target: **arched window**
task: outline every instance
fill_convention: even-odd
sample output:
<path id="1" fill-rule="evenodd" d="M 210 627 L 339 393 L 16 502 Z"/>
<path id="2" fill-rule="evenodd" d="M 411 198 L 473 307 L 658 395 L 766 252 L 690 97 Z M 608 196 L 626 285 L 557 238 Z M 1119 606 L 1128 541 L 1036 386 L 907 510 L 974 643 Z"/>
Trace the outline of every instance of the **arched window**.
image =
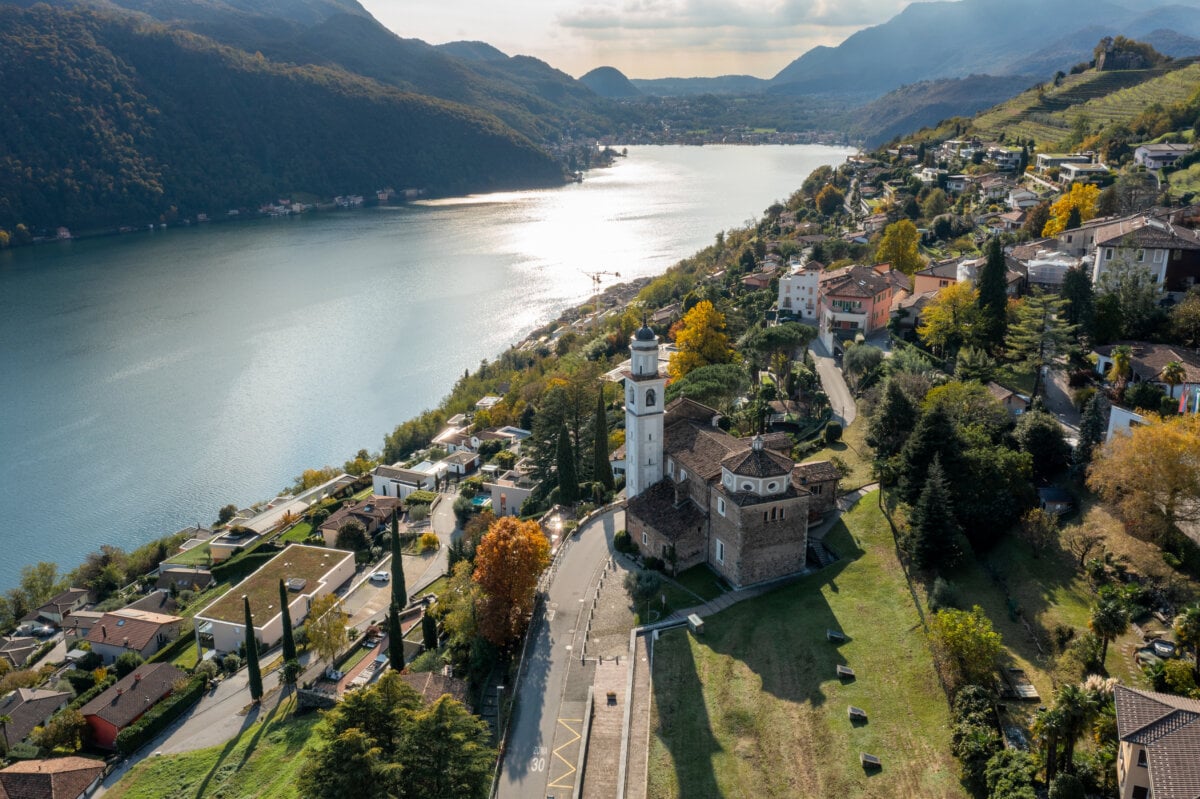
<path id="1" fill-rule="evenodd" d="M 656 403 L 656 392 L 652 389 L 648 389 L 646 393 L 646 398 L 645 405 L 648 407 L 654 407 Z"/>

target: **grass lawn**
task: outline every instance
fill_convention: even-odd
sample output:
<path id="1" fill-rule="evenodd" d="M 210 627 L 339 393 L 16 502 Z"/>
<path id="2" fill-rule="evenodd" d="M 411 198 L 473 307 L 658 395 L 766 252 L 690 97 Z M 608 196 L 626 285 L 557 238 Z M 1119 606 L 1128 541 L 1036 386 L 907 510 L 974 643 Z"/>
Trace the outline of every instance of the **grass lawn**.
<path id="1" fill-rule="evenodd" d="M 720 585 L 720 578 L 704 563 L 682 572 L 675 580 L 682 586 L 707 601 L 716 598 L 727 591 Z"/>
<path id="2" fill-rule="evenodd" d="M 641 625 L 658 621 L 675 611 L 702 604 L 691 592 L 682 589 L 669 581 L 664 581 L 658 596 L 648 603 L 638 603 L 634 610 L 635 625 Z M 666 596 L 666 603 L 662 603 L 662 596 Z"/>
<path id="3" fill-rule="evenodd" d="M 842 439 L 827 447 L 803 458 L 804 462 L 811 461 L 831 460 L 835 457 L 841 460 L 849 471 L 841 480 L 841 488 L 843 492 L 851 491 L 873 482 L 872 469 L 872 451 L 865 441 L 867 426 L 867 418 L 860 413 L 852 424 L 844 430 Z"/>
<path id="4" fill-rule="evenodd" d="M 308 521 L 301 521 L 281 536 L 281 541 L 292 543 L 302 543 L 312 534 L 312 524 Z"/>
<path id="5" fill-rule="evenodd" d="M 708 618 L 702 637 L 678 629 L 662 635 L 654 650 L 654 733 L 651 740 L 649 794 L 652 799 L 727 797 L 964 797 L 958 766 L 949 751 L 949 711 L 932 666 L 919 615 L 898 562 L 889 526 L 870 496 L 833 528 L 827 540 L 844 559 L 819 573 Z M 879 772 L 864 772 L 857 757 L 864 751 L 881 756 L 884 766 Z M 849 704 L 865 709 L 871 721 L 856 727 L 846 719 Z M 834 676 L 837 663 L 854 667 L 859 679 L 843 683 Z M 825 639 L 826 628 L 842 629 L 849 641 L 836 646 Z"/>
<path id="6" fill-rule="evenodd" d="M 227 744 L 184 754 L 146 758 L 105 794 L 113 799 L 231 799 L 237 797 L 271 797 L 275 799 L 298 797 L 295 784 L 299 771 L 307 759 L 304 755 L 320 717 L 315 712 L 296 718 L 290 715 L 295 703 L 294 698 L 286 701 L 262 721 L 249 726 Z"/>
<path id="7" fill-rule="evenodd" d="M 206 542 L 174 555 L 166 560 L 167 563 L 191 566 L 198 566 L 205 567 L 209 565 L 211 557 L 210 548 L 210 544 Z"/>
<path id="8" fill-rule="evenodd" d="M 443 575 L 420 592 L 423 595 L 431 593 L 439 597 L 448 588 L 449 578 Z"/>

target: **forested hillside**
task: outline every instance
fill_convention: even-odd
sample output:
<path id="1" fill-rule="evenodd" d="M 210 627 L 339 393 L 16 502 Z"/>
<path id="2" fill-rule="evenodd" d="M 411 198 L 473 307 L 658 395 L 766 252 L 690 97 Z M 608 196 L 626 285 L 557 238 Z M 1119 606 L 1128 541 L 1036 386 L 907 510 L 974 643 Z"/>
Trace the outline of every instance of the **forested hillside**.
<path id="1" fill-rule="evenodd" d="M 0 94 L 0 139 L 7 148 L 0 159 L 0 227 L 109 226 L 205 213 L 216 214 L 298 192 L 325 197 L 346 193 L 368 193 L 385 186 L 427 188 L 435 192 L 456 192 L 551 184 L 561 179 L 561 169 L 533 144 L 490 117 L 461 106 L 411 94 L 339 70 L 276 64 L 265 58 L 222 47 L 202 37 L 104 13 L 0 6 L 0 72 L 6 76 L 6 90 Z"/>

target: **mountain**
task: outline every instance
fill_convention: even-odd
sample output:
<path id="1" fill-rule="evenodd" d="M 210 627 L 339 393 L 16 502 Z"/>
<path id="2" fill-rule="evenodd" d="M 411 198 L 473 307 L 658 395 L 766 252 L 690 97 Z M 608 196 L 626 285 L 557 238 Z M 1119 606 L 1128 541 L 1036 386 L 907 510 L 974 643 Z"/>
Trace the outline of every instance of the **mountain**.
<path id="1" fill-rule="evenodd" d="M 581 82 L 599 96 L 609 98 L 623 98 L 639 96 L 641 92 L 633 85 L 625 75 L 615 68 L 607 66 L 603 66 L 594 69 L 579 78 Z"/>
<path id="2" fill-rule="evenodd" d="M 666 97 L 681 96 L 692 96 L 704 94 L 723 95 L 736 95 L 758 93 L 764 90 L 768 85 L 768 81 L 753 76 L 743 75 L 728 75 L 712 78 L 673 78 L 651 79 L 631 79 L 632 84 L 643 93 L 649 95 Z"/>
<path id="3" fill-rule="evenodd" d="M 423 187 L 437 193 L 456 193 L 558 183 L 563 171 L 547 154 L 490 116 L 465 107 L 401 91 L 339 69 L 283 64 L 220 45 L 195 34 L 144 23 L 129 15 L 36 6 L 27 10 L 0 5 L 0 71 L 9 89 L 0 93 L 0 139 L 6 146 L 0 165 L 0 227 L 10 229 L 22 222 L 34 228 L 112 226 L 206 213 L 213 215 L 295 193 L 327 197 L 339 194 L 366 194 L 383 187 Z"/>
<path id="4" fill-rule="evenodd" d="M 1153 9 L 1143 2 L 1099 0 L 959 0 L 955 2 L 914 2 L 886 23 L 860 30 L 835 47 L 815 47 L 785 67 L 771 81 L 770 91 L 789 94 L 817 94 L 853 92 L 877 96 L 907 83 L 979 74 L 1002 75 L 1045 73 L 1048 62 L 1030 63 L 1029 55 L 1046 50 L 1065 39 L 1081 44 L 1089 40 L 1088 55 L 1098 39 L 1097 30 L 1109 30 L 1137 37 L 1140 27 L 1171 28 L 1191 37 L 1198 24 L 1194 2 L 1157 3 Z M 1071 57 L 1079 58 L 1077 48 Z M 1088 29 L 1086 35 L 1076 33 Z"/>
<path id="5" fill-rule="evenodd" d="M 262 5 L 250 0 L 51 0 L 52 5 L 63 7 L 96 6 L 125 11 L 207 36 L 221 43 L 277 61 L 301 65 L 339 67 L 404 90 L 467 105 L 486 111 L 535 141 L 555 142 L 565 133 L 591 135 L 612 131 L 614 120 L 629 118 L 631 111 L 619 109 L 570 76 L 537 59 L 526 56 L 508 56 L 485 43 L 457 42 L 436 47 L 418 39 L 402 38 L 382 25 L 353 0 L 274 0 Z"/>
<path id="6" fill-rule="evenodd" d="M 1038 79 L 1027 76 L 970 76 L 965 78 L 921 82 L 896 89 L 867 105 L 852 112 L 851 136 L 864 141 L 866 147 L 873 148 L 899 135 L 903 135 L 950 117 L 972 115 L 1010 99 L 1035 83 Z"/>

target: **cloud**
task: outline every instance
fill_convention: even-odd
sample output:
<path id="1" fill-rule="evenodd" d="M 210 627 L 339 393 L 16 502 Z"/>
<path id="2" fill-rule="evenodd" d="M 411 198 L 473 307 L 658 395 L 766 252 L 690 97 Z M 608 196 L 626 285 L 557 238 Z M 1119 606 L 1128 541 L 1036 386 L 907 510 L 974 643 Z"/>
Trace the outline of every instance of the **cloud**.
<path id="1" fill-rule="evenodd" d="M 741 29 L 776 38 L 817 34 L 817 29 L 855 28 L 884 21 L 907 5 L 907 0 L 777 0 L 765 3 L 748 0 L 612 0 L 608 2 L 595 2 L 579 10 L 560 14 L 557 23 L 585 37 L 608 38 L 599 32 L 625 31 L 632 32 L 641 31 Z"/>

